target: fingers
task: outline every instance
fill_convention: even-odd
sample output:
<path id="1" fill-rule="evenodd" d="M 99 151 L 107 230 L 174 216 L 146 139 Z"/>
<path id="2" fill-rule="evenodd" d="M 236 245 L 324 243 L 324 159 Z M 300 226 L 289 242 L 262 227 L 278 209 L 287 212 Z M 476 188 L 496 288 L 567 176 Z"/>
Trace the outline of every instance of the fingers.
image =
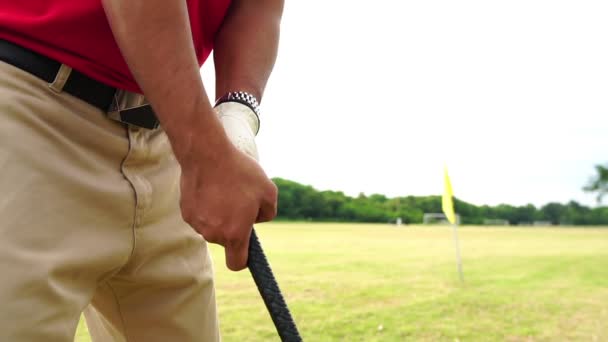
<path id="1" fill-rule="evenodd" d="M 252 225 L 249 225 L 246 234 L 241 234 L 233 239 L 228 239 L 224 245 L 226 261 L 226 266 L 233 271 L 239 271 L 247 267 L 249 245 L 249 241 L 252 229 Z M 266 198 L 262 200 L 255 223 L 271 221 L 277 215 L 277 195 L 278 191 L 275 184 L 271 183 L 272 186 L 269 186 Z"/>
<path id="2" fill-rule="evenodd" d="M 277 206 L 276 202 L 272 203 L 268 202 L 264 203 L 263 203 L 256 219 L 256 223 L 268 222 L 272 220 L 276 217 L 277 213 Z"/>
<path id="3" fill-rule="evenodd" d="M 269 187 L 266 196 L 262 199 L 256 220 L 256 223 L 267 222 L 272 220 L 276 217 L 277 213 L 277 202 L 278 190 L 275 184 L 271 183 L 272 186 Z"/>
<path id="4" fill-rule="evenodd" d="M 183 219 L 188 223 L 209 242 L 224 246 L 227 268 L 233 271 L 239 271 L 247 267 L 249 241 L 253 224 L 257 222 L 264 222 L 272 220 L 277 215 L 277 201 L 278 191 L 276 185 L 269 179 L 256 161 L 252 159 L 252 153 L 245 153 L 236 148 L 229 150 L 227 157 L 223 159 L 223 163 L 218 163 L 218 167 L 203 168 L 203 167 L 182 168 L 181 191 L 181 200 L 180 204 Z M 230 201 L 218 201 L 218 198 L 230 198 Z"/>
<path id="5" fill-rule="evenodd" d="M 239 271 L 247 267 L 249 241 L 252 229 L 252 225 L 248 225 L 248 229 L 246 230 L 246 234 L 240 234 L 232 239 L 227 240 L 224 246 L 225 249 L 226 265 L 231 271 Z M 256 223 L 271 221 L 277 215 L 277 195 L 278 191 L 276 186 L 271 182 L 264 199 L 262 199 L 256 220 Z"/>
<path id="6" fill-rule="evenodd" d="M 245 239 L 233 240 L 227 242 L 224 247 L 225 251 L 226 266 L 233 271 L 239 271 L 247 267 L 249 243 L 252 228 L 250 227 L 247 234 Z"/>

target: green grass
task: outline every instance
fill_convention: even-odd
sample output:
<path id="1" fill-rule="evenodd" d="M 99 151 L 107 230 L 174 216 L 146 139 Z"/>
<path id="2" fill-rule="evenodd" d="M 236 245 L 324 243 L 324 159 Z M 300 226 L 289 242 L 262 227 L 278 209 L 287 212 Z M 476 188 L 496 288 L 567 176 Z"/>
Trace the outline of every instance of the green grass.
<path id="1" fill-rule="evenodd" d="M 465 279 L 464 285 L 458 282 L 451 231 L 447 228 L 406 227 L 397 228 L 386 225 L 277 223 L 260 225 L 257 231 L 305 341 L 599 341 L 608 341 L 608 229 L 540 228 L 482 228 L 464 227 L 459 229 Z M 218 303 L 223 341 L 278 341 L 271 321 L 248 272 L 230 273 L 224 266 L 223 249 L 213 245 L 212 251 L 216 267 Z M 85 326 L 80 325 L 76 341 L 87 341 Z"/>

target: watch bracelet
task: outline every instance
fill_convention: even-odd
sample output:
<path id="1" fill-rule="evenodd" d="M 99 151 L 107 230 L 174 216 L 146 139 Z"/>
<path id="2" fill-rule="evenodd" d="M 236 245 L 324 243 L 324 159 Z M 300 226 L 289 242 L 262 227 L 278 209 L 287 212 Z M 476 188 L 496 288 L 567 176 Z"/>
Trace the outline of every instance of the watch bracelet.
<path id="1" fill-rule="evenodd" d="M 260 127 L 260 115 L 259 104 L 255 96 L 247 92 L 241 91 L 236 92 L 228 92 L 218 99 L 217 100 L 214 106 L 215 107 L 223 103 L 230 102 L 234 102 L 242 104 L 246 106 L 251 109 L 256 116 L 258 123 L 258 128 L 256 132 L 256 136 L 259 131 Z"/>

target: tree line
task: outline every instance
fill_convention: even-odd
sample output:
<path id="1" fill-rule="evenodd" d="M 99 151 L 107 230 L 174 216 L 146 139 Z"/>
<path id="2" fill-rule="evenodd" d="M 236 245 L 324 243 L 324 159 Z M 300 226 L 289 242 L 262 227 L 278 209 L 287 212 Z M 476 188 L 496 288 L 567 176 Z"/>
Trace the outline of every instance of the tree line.
<path id="1" fill-rule="evenodd" d="M 278 218 L 288 220 L 336 221 L 353 222 L 393 222 L 400 217 L 404 223 L 413 224 L 422 223 L 424 213 L 441 213 L 441 196 L 410 196 L 390 198 L 379 194 L 367 195 L 361 194 L 356 197 L 348 196 L 339 191 L 319 191 L 310 186 L 280 178 L 273 179 L 279 190 L 279 197 Z M 530 204 L 523 206 L 515 206 L 504 204 L 493 206 L 484 205 L 477 206 L 455 198 L 454 202 L 455 210 L 460 216 L 462 224 L 480 225 L 489 220 L 507 220 L 511 225 L 526 224 L 531 224 L 536 221 L 545 221 L 555 225 L 608 225 L 608 207 L 601 207 L 591 208 L 572 201 L 565 204 L 557 203 L 549 203 L 540 207 Z"/>

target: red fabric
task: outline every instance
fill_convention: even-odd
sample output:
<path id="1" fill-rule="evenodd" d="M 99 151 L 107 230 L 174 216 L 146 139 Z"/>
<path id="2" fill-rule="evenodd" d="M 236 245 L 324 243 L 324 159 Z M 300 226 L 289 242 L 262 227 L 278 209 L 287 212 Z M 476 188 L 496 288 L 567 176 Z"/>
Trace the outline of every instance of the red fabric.
<path id="1" fill-rule="evenodd" d="M 140 91 L 127 66 L 115 42 L 104 12 L 100 0 L 0 0 L 0 38 L 22 46 L 68 65 L 92 78 L 114 87 L 136 92 Z M 200 66 L 206 60 L 213 48 L 214 38 L 223 20 L 231 0 L 187 0 L 194 43 Z"/>

